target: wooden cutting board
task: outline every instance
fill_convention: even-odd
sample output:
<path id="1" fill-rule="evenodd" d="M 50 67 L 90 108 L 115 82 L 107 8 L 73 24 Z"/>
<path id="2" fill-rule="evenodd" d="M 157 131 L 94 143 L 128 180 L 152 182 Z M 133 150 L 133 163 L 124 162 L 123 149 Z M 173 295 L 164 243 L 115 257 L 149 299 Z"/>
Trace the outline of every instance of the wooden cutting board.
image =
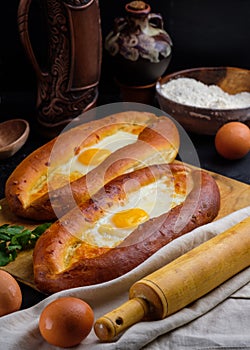
<path id="1" fill-rule="evenodd" d="M 221 205 L 219 213 L 216 219 L 223 217 L 237 210 L 241 209 L 245 207 L 250 206 L 250 186 L 246 184 L 240 182 L 220 175 L 212 172 L 208 172 L 213 176 L 217 183 L 219 187 L 221 195 Z M 19 253 L 15 261 L 11 262 L 6 266 L 2 268 L 10 273 L 20 281 L 36 289 L 34 283 L 33 279 L 32 256 L 32 251 L 28 251 Z M 30 228 L 38 224 L 27 220 L 22 220 L 11 213 L 9 209 L 5 199 L 1 199 L 0 202 L 1 207 L 0 214 L 0 225 L 5 223 L 12 224 L 20 224 L 26 226 Z"/>

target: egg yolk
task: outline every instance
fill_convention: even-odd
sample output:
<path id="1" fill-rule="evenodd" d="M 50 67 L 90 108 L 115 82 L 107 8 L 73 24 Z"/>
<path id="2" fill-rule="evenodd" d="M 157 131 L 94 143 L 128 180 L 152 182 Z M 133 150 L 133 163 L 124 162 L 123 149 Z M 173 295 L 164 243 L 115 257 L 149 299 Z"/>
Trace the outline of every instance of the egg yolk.
<path id="1" fill-rule="evenodd" d="M 84 151 L 79 155 L 78 160 L 80 162 L 84 165 L 97 165 L 101 163 L 106 157 L 110 155 L 111 152 L 109 150 L 105 149 L 92 148 Z"/>
<path id="2" fill-rule="evenodd" d="M 113 215 L 112 220 L 113 224 L 118 228 L 128 228 L 137 226 L 142 223 L 148 220 L 149 216 L 143 209 L 137 208 L 131 208 L 133 209 L 124 210 L 117 213 Z"/>

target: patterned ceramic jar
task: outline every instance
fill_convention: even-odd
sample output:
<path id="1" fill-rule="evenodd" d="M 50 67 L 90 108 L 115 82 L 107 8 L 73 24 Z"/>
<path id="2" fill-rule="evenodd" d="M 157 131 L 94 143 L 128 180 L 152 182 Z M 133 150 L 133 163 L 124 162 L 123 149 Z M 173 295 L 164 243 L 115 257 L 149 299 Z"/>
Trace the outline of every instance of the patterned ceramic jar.
<path id="1" fill-rule="evenodd" d="M 172 41 L 170 37 L 163 27 L 163 20 L 161 15 L 152 13 L 150 6 L 142 1 L 134 1 L 127 4 L 125 8 L 127 16 L 124 18 L 116 18 L 114 22 L 114 28 L 107 36 L 105 40 L 105 47 L 111 56 L 114 62 L 115 71 L 115 75 L 118 81 L 125 84 L 134 85 L 142 85 L 154 83 L 157 79 L 163 75 L 169 64 L 171 58 L 172 46 Z"/>
<path id="2" fill-rule="evenodd" d="M 101 71 L 102 49 L 102 40 L 101 33 L 99 4 L 98 0 L 46 0 L 40 1 L 42 11 L 46 20 L 44 24 L 48 39 L 48 51 L 46 57 L 46 67 L 41 67 L 35 55 L 30 37 L 29 26 L 30 10 L 33 0 L 20 0 L 18 11 L 18 24 L 21 40 L 28 57 L 32 64 L 37 76 L 37 119 L 39 127 L 39 131 L 45 134 L 49 137 L 53 137 L 58 133 L 71 121 L 85 111 L 91 108 L 95 105 L 98 94 L 98 87 Z"/>

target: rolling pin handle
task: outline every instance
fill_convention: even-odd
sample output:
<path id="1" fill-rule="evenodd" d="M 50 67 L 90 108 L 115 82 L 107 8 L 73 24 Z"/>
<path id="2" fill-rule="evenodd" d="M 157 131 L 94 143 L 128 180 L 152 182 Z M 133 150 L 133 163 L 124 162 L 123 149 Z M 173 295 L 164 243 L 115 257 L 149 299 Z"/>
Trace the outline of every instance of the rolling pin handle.
<path id="1" fill-rule="evenodd" d="M 116 309 L 107 314 L 100 318 L 96 321 L 94 326 L 94 330 L 98 338 L 102 341 L 109 341 L 113 339 L 119 335 L 123 331 L 132 325 L 142 320 L 149 310 L 149 306 L 146 300 L 139 298 L 134 298 L 129 300 Z"/>

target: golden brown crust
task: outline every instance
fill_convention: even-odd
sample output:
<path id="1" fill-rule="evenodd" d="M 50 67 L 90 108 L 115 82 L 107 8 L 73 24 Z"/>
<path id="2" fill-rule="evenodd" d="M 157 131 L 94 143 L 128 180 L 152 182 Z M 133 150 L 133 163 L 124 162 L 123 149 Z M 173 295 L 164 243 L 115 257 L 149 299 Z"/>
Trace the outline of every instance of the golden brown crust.
<path id="1" fill-rule="evenodd" d="M 60 290 L 79 286 L 96 284 L 116 278 L 136 267 L 169 242 L 174 239 L 190 231 L 196 227 L 212 221 L 218 213 L 220 202 L 220 194 L 215 180 L 208 174 L 202 171 L 192 171 L 180 165 L 173 164 L 169 165 L 164 164 L 147 167 L 119 177 L 109 183 L 95 195 L 94 200 L 90 200 L 80 206 L 80 210 L 75 208 L 62 218 L 54 223 L 39 239 L 34 250 L 34 271 L 35 281 L 39 289 L 47 293 L 52 293 Z M 137 183 L 144 184 L 151 181 L 156 181 L 163 173 L 175 179 L 175 187 L 176 191 L 187 187 L 182 184 L 191 183 L 193 187 L 184 202 L 158 217 L 147 221 L 134 230 L 124 241 L 114 248 L 96 247 L 83 242 L 77 237 L 77 233 L 84 217 L 88 223 L 95 222 L 101 214 L 103 210 L 121 199 L 124 194 L 123 184 L 130 179 L 136 179 L 137 181 L 128 182 L 133 185 Z M 72 248 L 74 252 L 74 258 L 67 258 Z M 125 190 L 134 191 L 132 186 Z"/>
<path id="2" fill-rule="evenodd" d="M 64 214 L 70 209 L 88 198 L 106 183 L 117 176 L 123 173 L 145 165 L 157 163 L 170 162 L 174 160 L 179 148 L 179 136 L 177 128 L 171 120 L 165 117 L 157 117 L 150 113 L 130 111 L 120 113 L 76 127 L 63 134 L 58 138 L 41 147 L 25 159 L 16 169 L 9 178 L 6 184 L 5 196 L 11 209 L 17 215 L 36 220 L 51 220 Z M 94 142 L 96 138 L 103 137 L 121 126 L 125 129 L 139 133 L 137 142 L 126 146 L 114 152 L 98 166 L 85 175 L 65 185 L 45 193 L 41 193 L 37 198 L 31 195 L 32 189 L 42 178 L 47 176 L 48 170 L 67 161 L 83 147 Z"/>

